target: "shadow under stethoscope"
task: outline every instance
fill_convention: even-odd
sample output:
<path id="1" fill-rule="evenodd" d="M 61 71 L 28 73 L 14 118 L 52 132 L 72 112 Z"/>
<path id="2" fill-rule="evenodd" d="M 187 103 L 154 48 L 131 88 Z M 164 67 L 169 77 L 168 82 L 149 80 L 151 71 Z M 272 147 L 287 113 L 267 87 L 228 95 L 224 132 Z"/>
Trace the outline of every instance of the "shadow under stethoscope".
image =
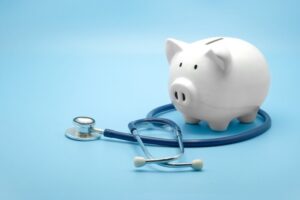
<path id="1" fill-rule="evenodd" d="M 203 173 L 199 173 L 199 172 L 189 168 L 171 168 L 167 168 L 156 165 L 148 165 L 147 168 L 136 168 L 132 170 L 132 171 L 140 173 L 159 173 L 157 172 L 164 173 L 178 173 L 182 172 L 186 173 L 188 172 L 201 174 Z M 201 169 L 201 172 L 207 171 L 205 169 Z"/>

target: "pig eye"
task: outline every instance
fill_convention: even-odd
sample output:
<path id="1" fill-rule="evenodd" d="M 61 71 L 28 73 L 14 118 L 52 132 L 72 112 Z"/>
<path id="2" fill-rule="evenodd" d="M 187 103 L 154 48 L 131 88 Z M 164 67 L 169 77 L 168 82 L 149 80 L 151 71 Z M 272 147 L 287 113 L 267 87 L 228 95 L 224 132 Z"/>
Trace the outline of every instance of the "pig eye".
<path id="1" fill-rule="evenodd" d="M 194 65 L 194 69 L 196 70 L 198 66 L 196 65 Z"/>
<path id="2" fill-rule="evenodd" d="M 182 67 L 182 61 L 179 65 L 179 67 Z"/>

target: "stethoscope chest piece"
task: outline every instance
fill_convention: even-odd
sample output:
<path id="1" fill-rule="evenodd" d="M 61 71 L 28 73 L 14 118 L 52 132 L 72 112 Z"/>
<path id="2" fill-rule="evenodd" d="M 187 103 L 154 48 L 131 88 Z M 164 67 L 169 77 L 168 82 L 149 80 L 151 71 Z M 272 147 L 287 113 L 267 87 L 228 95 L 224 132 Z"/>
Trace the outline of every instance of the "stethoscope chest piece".
<path id="1" fill-rule="evenodd" d="M 80 116 L 82 117 L 77 117 L 73 119 L 73 123 L 75 126 L 75 127 L 67 129 L 65 133 L 66 137 L 67 137 L 74 140 L 81 141 L 89 141 L 96 140 L 100 139 L 101 133 L 99 130 L 94 128 L 95 122 L 96 121 L 92 118 L 88 117 L 84 117 Z"/>

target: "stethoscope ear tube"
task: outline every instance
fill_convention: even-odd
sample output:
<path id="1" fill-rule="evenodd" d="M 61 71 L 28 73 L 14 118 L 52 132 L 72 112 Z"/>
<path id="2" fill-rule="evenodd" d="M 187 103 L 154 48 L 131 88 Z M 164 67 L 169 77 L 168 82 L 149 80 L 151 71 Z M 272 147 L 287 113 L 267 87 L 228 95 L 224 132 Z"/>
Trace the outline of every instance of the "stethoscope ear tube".
<path id="1" fill-rule="evenodd" d="M 139 127 L 145 123 L 149 123 L 155 126 L 159 127 L 167 125 L 171 128 L 177 132 L 181 133 L 181 130 L 179 126 L 173 121 L 168 119 L 162 118 L 153 117 L 151 118 L 145 118 L 133 121 L 128 124 L 128 127 L 131 133 Z"/>
<path id="2" fill-rule="evenodd" d="M 110 129 L 105 129 L 103 133 L 104 136 L 106 137 L 124 140 L 133 142 L 137 142 L 137 141 L 135 137 L 132 133 L 133 133 L 133 131 L 137 130 L 139 125 L 143 123 L 150 123 L 154 125 L 159 126 L 159 124 L 164 125 L 169 125 L 176 133 L 180 134 L 180 138 L 181 136 L 181 130 L 179 126 L 174 122 L 170 120 L 163 118 L 143 118 L 145 119 L 141 119 L 133 121 L 128 124 L 128 127 L 131 133 L 131 134 L 126 133 L 112 130 Z M 138 136 L 141 138 L 144 143 L 149 144 L 160 146 L 177 147 L 179 147 L 178 141 L 174 139 L 166 139 L 153 137 L 145 136 L 140 136 L 142 135 Z"/>
<path id="3" fill-rule="evenodd" d="M 160 146 L 173 147 L 177 147 L 179 146 L 177 141 L 173 139 L 166 139 L 153 137 L 147 136 L 140 136 L 144 143 L 147 144 Z M 137 142 L 137 141 L 133 135 L 126 133 L 113 130 L 109 129 L 105 129 L 103 133 L 104 136 L 107 137 L 112 138 L 119 139 L 132 142 Z"/>

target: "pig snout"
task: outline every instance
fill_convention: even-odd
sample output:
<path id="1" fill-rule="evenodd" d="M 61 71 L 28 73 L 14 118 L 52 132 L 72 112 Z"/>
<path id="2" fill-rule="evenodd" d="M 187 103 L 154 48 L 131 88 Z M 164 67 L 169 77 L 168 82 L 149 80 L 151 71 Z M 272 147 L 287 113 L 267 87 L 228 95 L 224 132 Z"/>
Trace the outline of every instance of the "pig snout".
<path id="1" fill-rule="evenodd" d="M 195 88 L 193 83 L 189 80 L 185 78 L 177 78 L 171 83 L 171 87 L 170 94 L 172 102 L 181 106 L 186 106 L 190 105 L 196 95 L 195 92 Z"/>

